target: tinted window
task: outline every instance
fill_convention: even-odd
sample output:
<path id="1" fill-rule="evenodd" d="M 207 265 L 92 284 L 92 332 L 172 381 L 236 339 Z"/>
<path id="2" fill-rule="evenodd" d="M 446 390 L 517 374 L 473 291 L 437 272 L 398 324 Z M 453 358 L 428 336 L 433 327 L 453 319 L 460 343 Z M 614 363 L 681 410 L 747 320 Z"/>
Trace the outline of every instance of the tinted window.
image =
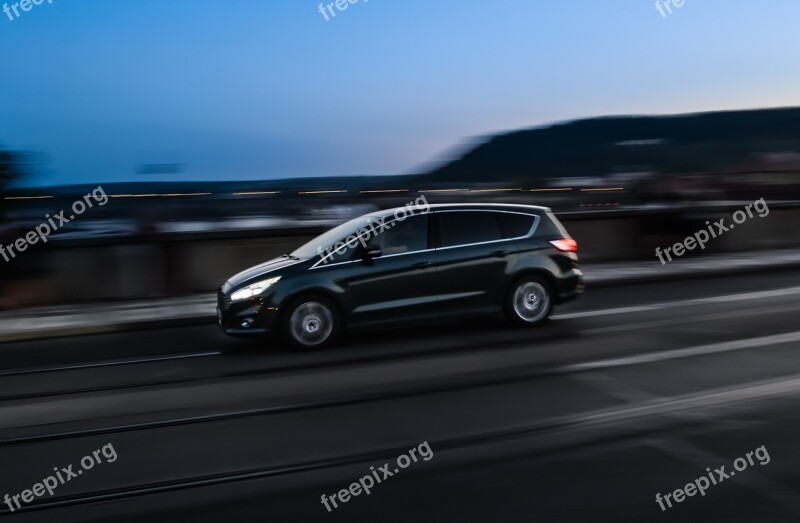
<path id="1" fill-rule="evenodd" d="M 503 238 L 494 212 L 466 211 L 458 212 L 445 212 L 437 213 L 441 237 L 441 247 L 445 247 L 499 240 Z"/>
<path id="2" fill-rule="evenodd" d="M 503 238 L 506 239 L 524 237 L 530 232 L 534 222 L 534 216 L 530 215 L 525 215 L 499 212 L 495 214 L 499 223 Z"/>
<path id="3" fill-rule="evenodd" d="M 397 220 L 387 225 L 391 228 L 382 232 L 368 241 L 370 245 L 376 246 L 381 248 L 383 256 L 426 250 L 428 247 L 428 223 L 427 216 L 417 216 L 408 218 L 402 221 Z"/>

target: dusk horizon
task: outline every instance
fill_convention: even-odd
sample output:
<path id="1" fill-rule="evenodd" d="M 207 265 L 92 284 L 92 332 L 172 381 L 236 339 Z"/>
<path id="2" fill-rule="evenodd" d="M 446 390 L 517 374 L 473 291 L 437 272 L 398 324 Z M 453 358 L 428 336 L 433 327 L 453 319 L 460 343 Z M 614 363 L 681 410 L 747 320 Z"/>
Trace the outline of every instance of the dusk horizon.
<path id="1" fill-rule="evenodd" d="M 320 13 L 319 2 L 245 3 L 235 10 L 204 0 L 186 6 L 145 1 L 114 4 L 88 0 L 79 4 L 58 1 L 0 16 L 0 46 L 21 51 L 5 54 L 4 73 L 16 81 L 0 83 L 0 148 L 42 153 L 48 168 L 27 183 L 38 185 L 141 180 L 140 166 L 165 164 L 186 166 L 179 173 L 162 173 L 175 180 L 211 180 L 360 175 L 376 176 L 412 173 L 445 161 L 480 138 L 503 132 L 598 116 L 673 114 L 799 105 L 800 72 L 787 66 L 800 40 L 791 25 L 800 13 L 798 4 L 783 0 L 756 8 L 728 2 L 687 3 L 664 17 L 650 1 L 627 0 L 610 7 L 585 0 L 565 4 L 537 4 L 511 0 L 495 7 L 445 0 L 434 5 L 360 2 L 335 15 Z M 711 36 L 708 26 L 723 26 Z"/>

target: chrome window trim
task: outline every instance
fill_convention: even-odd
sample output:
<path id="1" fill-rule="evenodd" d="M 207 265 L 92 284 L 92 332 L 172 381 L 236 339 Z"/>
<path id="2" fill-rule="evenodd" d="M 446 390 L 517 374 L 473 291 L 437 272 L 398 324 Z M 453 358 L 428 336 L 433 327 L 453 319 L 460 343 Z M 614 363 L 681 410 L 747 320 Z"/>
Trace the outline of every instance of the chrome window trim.
<path id="1" fill-rule="evenodd" d="M 413 251 L 402 253 L 392 254 L 384 256 L 380 256 L 379 258 L 376 258 L 376 260 L 389 258 L 414 254 L 416 254 L 435 251 L 434 250 L 436 249 L 422 249 L 424 250 Z"/>
<path id="2" fill-rule="evenodd" d="M 351 264 L 355 262 L 357 260 L 353 260 L 344 262 L 339 262 L 331 264 L 325 264 L 321 266 L 318 265 L 324 261 L 320 260 L 310 267 L 309 270 L 319 269 L 323 268 L 332 267 Z"/>
<path id="3" fill-rule="evenodd" d="M 376 260 L 421 253 L 444 250 L 506 242 L 526 239 L 532 237 L 540 224 L 542 217 L 536 214 L 506 210 L 492 209 L 451 209 L 435 210 L 424 213 L 407 217 L 403 220 L 416 216 L 423 216 L 428 214 L 462 212 L 481 212 L 498 213 L 515 214 L 533 218 L 533 224 L 529 232 L 522 236 L 503 239 L 444 247 L 437 247 L 433 249 L 427 249 L 383 256 L 376 258 Z M 363 261 L 361 260 L 354 260 L 321 265 L 326 258 L 322 258 L 310 267 L 309 270 L 346 265 Z M 396 218 L 389 222 L 385 222 L 385 226 L 395 222 L 400 218 Z"/>
<path id="4" fill-rule="evenodd" d="M 542 218 L 536 214 L 512 211 L 492 209 L 449 209 L 447 210 L 435 210 L 434 213 L 467 212 L 484 212 L 497 213 L 516 214 L 535 218 L 533 224 L 528 233 L 522 236 L 473 243 L 456 245 L 444 247 L 437 247 L 436 250 L 446 250 L 466 247 L 483 245 L 513 241 L 525 239 L 532 237 L 537 229 Z"/>

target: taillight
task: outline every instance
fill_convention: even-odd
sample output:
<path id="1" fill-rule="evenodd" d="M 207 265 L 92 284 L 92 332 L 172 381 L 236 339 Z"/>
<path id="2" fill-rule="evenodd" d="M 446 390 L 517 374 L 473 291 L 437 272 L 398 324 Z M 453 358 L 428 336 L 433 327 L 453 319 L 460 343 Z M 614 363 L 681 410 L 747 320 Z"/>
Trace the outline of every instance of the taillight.
<path id="1" fill-rule="evenodd" d="M 578 243 L 573 239 L 570 238 L 566 239 L 562 239 L 550 241 L 550 243 L 560 251 L 565 252 L 577 252 L 578 248 Z"/>

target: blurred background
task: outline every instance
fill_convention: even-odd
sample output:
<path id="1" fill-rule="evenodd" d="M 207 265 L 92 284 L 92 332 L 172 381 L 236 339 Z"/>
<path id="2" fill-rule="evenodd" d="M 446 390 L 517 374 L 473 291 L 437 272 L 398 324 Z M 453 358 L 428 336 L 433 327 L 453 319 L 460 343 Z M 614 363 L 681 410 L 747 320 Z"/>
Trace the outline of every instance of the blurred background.
<path id="1" fill-rule="evenodd" d="M 796 521 L 800 514 L 797 404 L 800 392 L 796 303 L 800 288 L 800 38 L 798 1 L 687 0 L 679 7 L 665 0 L 475 1 L 469 0 L 320 2 L 312 0 L 108 0 L 52 1 L 37 5 L 23 1 L 0 16 L 0 252 L 91 193 L 108 196 L 38 243 L 0 264 L 0 495 L 28 489 L 50 471 L 113 441 L 120 461 L 101 467 L 13 515 L 20 521 L 413 521 L 652 521 Z M 214 290 L 233 274 L 294 249 L 338 223 L 380 208 L 402 206 L 422 196 L 430 203 L 495 202 L 550 206 L 577 241 L 587 292 L 538 329 L 519 331 L 491 318 L 348 335 L 331 352 L 293 353 L 272 339 L 243 342 L 225 338 L 216 326 Z M 329 515 L 318 501 L 425 440 L 435 455 L 376 490 Z M 764 444 L 774 460 L 664 513 L 652 499 Z M 663 267 L 654 250 L 668 247 L 763 198 L 770 210 Z"/>
<path id="2" fill-rule="evenodd" d="M 553 207 L 581 243 L 584 260 L 652 259 L 655 246 L 669 245 L 701 227 L 705 220 L 764 197 L 781 216 L 770 221 L 797 224 L 796 201 L 800 200 L 800 109 L 795 108 L 799 73 L 791 66 L 793 2 L 775 2 L 756 10 L 742 3 L 712 2 L 677 9 L 666 18 L 646 2 L 631 1 L 611 7 L 582 1 L 566 6 L 509 1 L 495 8 L 450 0 L 429 5 L 354 4 L 326 22 L 313 3 L 256 3 L 223 9 L 215 2 L 123 2 L 113 5 L 91 0 L 75 5 L 49 4 L 3 22 L 0 43 L 6 49 L 0 93 L 0 159 L 5 245 L 100 185 L 111 198 L 109 205 L 94 208 L 60 230 L 47 245 L 3 265 L 5 306 L 212 292 L 229 274 L 286 251 L 337 223 L 380 207 L 401 205 L 424 193 L 431 202 L 482 201 L 537 204 Z M 724 252 L 798 245 L 786 229 L 761 224 L 709 247 Z M 706 28 L 723 19 L 727 30 L 710 33 Z"/>
<path id="3" fill-rule="evenodd" d="M 731 213 L 763 197 L 773 213 L 769 221 L 753 219 L 745 230 L 716 240 L 694 255 L 800 246 L 800 235 L 792 234 L 800 224 L 800 109 L 765 109 L 665 117 L 620 117 L 582 120 L 488 137 L 464 155 L 424 173 L 404 175 L 297 178 L 244 181 L 195 181 L 99 182 L 110 202 L 94 207 L 54 233 L 49 242 L 6 263 L 5 291 L 9 304 L 37 303 L 164 296 L 213 291 L 231 274 L 294 249 L 332 226 L 373 210 L 404 205 L 423 194 L 430 203 L 491 202 L 541 205 L 553 208 L 579 242 L 583 261 L 654 260 L 655 248 L 669 246 L 706 227 L 705 222 Z M 3 152 L 5 245 L 64 209 L 70 211 L 73 202 L 97 188 L 92 185 L 19 186 L 44 167 L 38 154 L 11 151 Z M 137 166 L 151 178 L 182 169 L 178 164 Z M 26 297 L 12 296 L 18 279 L 25 279 Z M 30 292 L 31 277 L 37 280 L 35 293 Z"/>

